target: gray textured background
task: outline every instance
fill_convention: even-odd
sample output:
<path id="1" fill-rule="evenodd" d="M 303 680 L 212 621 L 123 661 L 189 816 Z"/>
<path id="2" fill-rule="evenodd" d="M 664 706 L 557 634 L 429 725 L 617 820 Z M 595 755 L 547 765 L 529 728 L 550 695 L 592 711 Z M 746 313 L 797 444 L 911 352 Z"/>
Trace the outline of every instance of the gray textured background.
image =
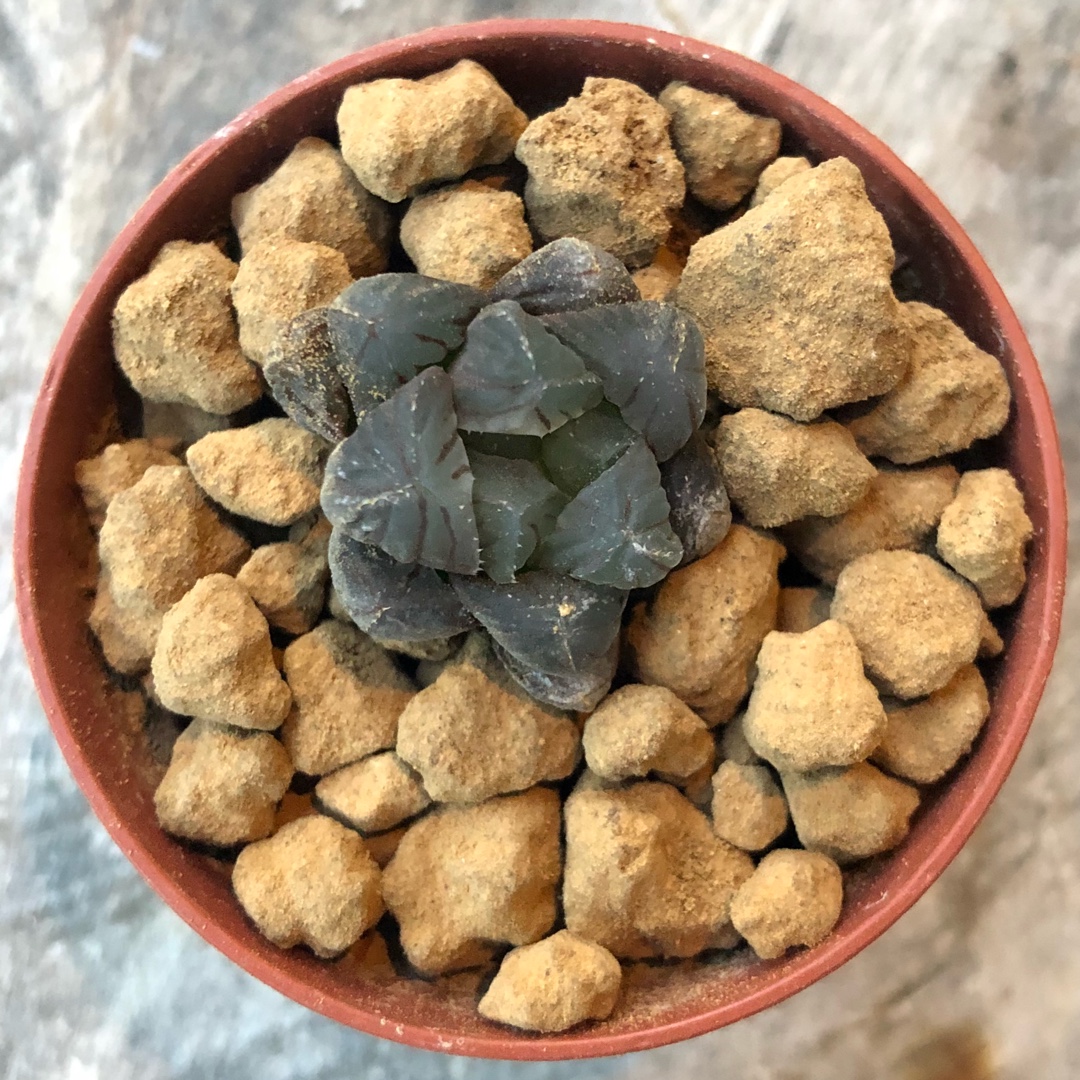
<path id="1" fill-rule="evenodd" d="M 194 145 L 277 85 L 349 50 L 427 26 L 499 15 L 585 15 L 645 23 L 700 37 L 763 60 L 835 102 L 890 144 L 944 199 L 979 244 L 1021 314 L 1055 399 L 1068 463 L 1080 459 L 1080 356 L 1080 3 L 1068 0 L 599 0 L 579 5 L 531 0 L 0 0 L 0 530 L 6 566 L 18 455 L 46 358 L 78 290 L 108 242 L 156 181 Z M 600 1063 L 514 1066 L 440 1058 L 359 1035 L 306 1012 L 251 979 L 201 941 L 152 895 L 91 816 L 51 740 L 23 661 L 8 575 L 4 574 L 0 621 L 0 1075 L 13 1080 L 367 1078 L 626 1078 L 723 1076 L 735 1080 L 1073 1080 L 1080 1075 L 1080 760 L 1074 653 L 1080 626 L 1076 589 L 1069 590 L 1062 657 L 1020 762 L 982 827 L 954 865 L 901 923 L 839 972 L 796 998 L 750 1021 L 684 1045 Z"/>

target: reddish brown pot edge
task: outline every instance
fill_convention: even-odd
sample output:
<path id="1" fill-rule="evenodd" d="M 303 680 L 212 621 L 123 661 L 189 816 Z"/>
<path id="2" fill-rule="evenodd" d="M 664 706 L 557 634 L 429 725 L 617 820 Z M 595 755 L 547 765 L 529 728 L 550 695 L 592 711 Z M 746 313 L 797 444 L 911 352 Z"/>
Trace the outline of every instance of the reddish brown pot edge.
<path id="1" fill-rule="evenodd" d="M 49 721 L 73 775 L 108 832 L 160 896 L 199 934 L 255 976 L 300 1003 L 354 1028 L 424 1049 L 504 1059 L 582 1058 L 642 1050 L 705 1033 L 779 1002 L 832 971 L 870 943 L 911 906 L 955 856 L 985 812 L 1016 758 L 1049 674 L 1059 630 L 1066 564 L 1066 510 L 1064 476 L 1050 402 L 1029 345 L 1002 291 L 969 238 L 926 186 L 887 148 L 840 111 L 802 87 L 748 59 L 708 44 L 642 27 L 586 20 L 494 20 L 464 26 L 440 28 L 372 47 L 297 79 L 252 107 L 187 156 L 153 192 L 110 247 L 82 293 L 60 337 L 44 379 L 29 430 L 18 488 L 14 551 L 17 608 L 30 667 Z M 608 43 L 719 62 L 734 78 L 762 84 L 838 131 L 880 165 L 933 220 L 975 277 L 1021 374 L 1037 429 L 1039 460 L 1046 477 L 1046 534 L 1036 542 L 1045 544 L 1046 579 L 1037 614 L 1041 634 L 1006 732 L 988 752 L 978 787 L 939 836 L 930 854 L 901 885 L 861 912 L 857 925 L 778 967 L 777 978 L 752 993 L 700 1011 L 688 1018 L 613 1036 L 590 1030 L 551 1038 L 533 1038 L 506 1031 L 478 1037 L 388 1020 L 326 996 L 216 927 L 207 910 L 177 885 L 132 832 L 97 782 L 93 762 L 84 756 L 64 718 L 60 697 L 64 658 L 49 656 L 45 628 L 34 596 L 34 532 L 43 525 L 35 513 L 44 461 L 43 432 L 56 400 L 57 380 L 95 298 L 157 209 L 179 188 L 188 175 L 201 169 L 241 132 L 290 99 L 347 72 L 359 62 L 385 62 L 417 50 L 496 38 L 529 46 L 539 37 L 592 47 Z"/>

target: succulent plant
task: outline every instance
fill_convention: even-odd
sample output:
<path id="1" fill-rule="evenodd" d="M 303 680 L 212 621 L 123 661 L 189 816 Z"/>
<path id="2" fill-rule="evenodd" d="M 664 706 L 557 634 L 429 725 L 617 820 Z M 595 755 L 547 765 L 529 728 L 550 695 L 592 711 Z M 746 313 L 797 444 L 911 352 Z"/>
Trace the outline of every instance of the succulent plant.
<path id="1" fill-rule="evenodd" d="M 562 708 L 591 709 L 608 689 L 615 671 L 622 614 L 631 590 L 649 587 L 723 535 L 726 495 L 694 439 L 707 405 L 702 339 L 692 319 L 669 303 L 642 301 L 623 264 L 589 244 L 573 239 L 552 242 L 513 268 L 488 295 L 469 287 L 413 274 L 383 274 L 354 281 L 329 307 L 307 312 L 292 322 L 267 363 L 266 378 L 277 400 L 295 421 L 337 444 L 328 461 L 321 502 L 333 529 L 329 558 L 336 591 L 355 623 L 378 640 L 418 641 L 460 633 L 479 624 L 490 634 L 509 672 L 533 696 Z"/>

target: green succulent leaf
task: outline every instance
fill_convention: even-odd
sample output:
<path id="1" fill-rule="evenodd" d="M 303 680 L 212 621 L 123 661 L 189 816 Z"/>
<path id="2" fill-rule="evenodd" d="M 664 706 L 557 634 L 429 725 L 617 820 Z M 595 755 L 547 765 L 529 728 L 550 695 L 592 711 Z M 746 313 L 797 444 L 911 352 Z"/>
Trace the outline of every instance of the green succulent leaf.
<path id="1" fill-rule="evenodd" d="M 568 422 L 541 441 L 541 460 L 549 476 L 560 489 L 570 495 L 575 495 L 583 488 L 596 479 L 621 456 L 632 443 L 642 441 L 641 436 L 623 421 L 617 408 L 605 401 L 595 408 Z"/>
<path id="2" fill-rule="evenodd" d="M 581 490 L 560 514 L 554 530 L 543 542 L 536 556 L 537 565 L 599 585 L 623 589 L 644 588 L 661 580 L 682 560 L 682 545 L 669 524 L 669 506 L 661 484 L 660 473 L 653 455 L 642 442 L 632 444 L 599 478 Z"/>
<path id="3" fill-rule="evenodd" d="M 355 426 L 349 396 L 339 373 L 334 349 L 329 337 L 326 308 L 313 308 L 293 318 L 271 349 L 263 373 L 274 398 L 297 424 L 333 444 L 348 436 Z"/>
<path id="4" fill-rule="evenodd" d="M 358 415 L 387 398 L 425 367 L 442 363 L 448 354 L 462 345 L 467 325 L 487 302 L 486 294 L 472 287 L 415 274 L 389 273 L 362 278 L 349 286 L 333 301 L 327 312 L 328 331 L 336 353 L 338 367 Z"/>
<path id="5" fill-rule="evenodd" d="M 475 452 L 499 457 L 537 462 L 541 461 L 541 440 L 538 436 L 526 435 L 517 435 L 462 431 L 462 439 L 470 456 Z"/>
<path id="6" fill-rule="evenodd" d="M 688 443 L 676 454 L 660 466 L 661 482 L 670 507 L 670 524 L 683 546 L 682 566 L 697 560 L 711 552 L 727 534 L 732 518 L 729 498 L 712 448 L 700 432 L 695 432 Z"/>
<path id="7" fill-rule="evenodd" d="M 546 330 L 540 320 L 525 313 L 516 302 L 507 300 L 485 307 L 469 326 L 465 346 L 449 368 L 453 383 L 454 399 L 460 426 L 469 431 L 542 436 L 598 404 L 604 394 L 599 378 L 586 370 L 579 356 Z"/>
<path id="8" fill-rule="evenodd" d="M 686 443 L 704 418 L 706 403 L 706 383 L 703 340 L 696 324 L 687 314 L 668 302 L 642 301 L 634 303 L 598 306 L 590 309 L 545 317 L 544 324 L 581 357 L 587 368 L 602 379 L 606 398 L 618 406 L 626 423 L 644 436 L 658 461 L 665 461 Z"/>
<path id="9" fill-rule="evenodd" d="M 453 589 L 436 571 L 421 565 L 399 563 L 377 548 L 358 541 L 336 527 L 331 533 L 328 552 L 332 583 L 342 604 L 358 627 L 375 638 L 388 641 L 424 641 L 452 636 L 475 627 L 476 621 L 464 608 Z"/>
<path id="10" fill-rule="evenodd" d="M 469 458 L 474 478 L 473 501 L 480 543 L 480 567 L 492 580 L 502 583 L 510 582 L 532 554 L 541 538 L 551 530 L 559 513 L 566 504 L 566 497 L 547 479 L 536 465 L 530 462 L 472 453 Z"/>
<path id="11" fill-rule="evenodd" d="M 498 584 L 483 576 L 469 577 L 452 576 L 451 582 L 464 607 L 478 619 L 504 653 L 508 671 L 533 695 L 562 707 L 591 708 L 604 694 L 613 674 L 612 651 L 617 644 L 627 593 L 618 590 L 596 586 L 561 575 L 542 571 L 528 571 L 511 584 Z M 576 686 L 582 704 L 572 704 L 566 697 Z M 552 697 L 546 697 L 545 685 L 549 686 Z"/>
<path id="12" fill-rule="evenodd" d="M 577 238 L 561 238 L 545 245 L 512 268 L 495 284 L 492 300 L 515 300 L 527 313 L 538 315 L 581 310 L 600 304 L 623 303 L 640 300 L 640 293 L 631 275 L 622 262 L 601 248 Z"/>
<path id="13" fill-rule="evenodd" d="M 552 672 L 542 671 L 520 661 L 499 645 L 495 645 L 495 653 L 513 678 L 533 698 L 562 709 L 586 712 L 591 712 L 608 693 L 618 667 L 619 642 L 616 637 L 605 655 L 590 661 L 583 670 L 572 672 Z"/>
<path id="14" fill-rule="evenodd" d="M 361 542 L 377 545 L 395 560 L 462 574 L 475 574 L 479 569 L 479 542 L 472 502 L 473 476 L 457 428 L 449 376 L 441 368 L 429 367 L 396 392 L 388 401 L 370 410 L 359 421 L 355 432 L 330 453 L 322 490 L 322 506 L 330 523 Z"/>

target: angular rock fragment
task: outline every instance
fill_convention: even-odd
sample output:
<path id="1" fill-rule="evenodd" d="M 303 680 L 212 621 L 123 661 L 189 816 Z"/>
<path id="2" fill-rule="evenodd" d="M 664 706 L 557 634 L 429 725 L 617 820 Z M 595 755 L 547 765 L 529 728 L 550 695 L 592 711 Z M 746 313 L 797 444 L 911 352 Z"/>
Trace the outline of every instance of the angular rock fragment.
<path id="1" fill-rule="evenodd" d="M 809 515 L 833 516 L 846 512 L 864 496 L 876 470 L 856 448 L 854 441 L 841 425 L 828 421 L 805 425 L 752 407 L 723 417 L 713 436 L 717 461 L 728 495 L 750 524 L 765 527 L 783 525 Z"/>
<path id="2" fill-rule="evenodd" d="M 1032 523 L 1025 510 L 1023 496 L 1013 478 L 1006 470 L 994 468 L 967 472 L 960 479 L 955 498 L 942 513 L 937 535 L 937 549 L 942 558 L 955 570 L 974 584 L 987 608 L 1006 606 L 1018 598 L 1026 582 L 1025 551 L 1034 531 Z"/>
<path id="3" fill-rule="evenodd" d="M 174 745 L 170 764 L 153 797 L 160 826 L 174 836 L 221 847 L 258 840 L 270 834 L 275 823 L 275 808 L 287 791 L 294 770 L 284 749 L 271 734 L 246 732 L 196 719 L 179 735 Z"/>
<path id="4" fill-rule="evenodd" d="M 503 960 L 497 974 L 477 1006 L 480 1014 L 488 1019 L 526 1030 L 547 1033 L 564 1031 L 584 1021 L 606 1019 L 614 1008 L 621 986 L 622 973 L 620 963 L 604 947 L 564 930 L 538 942 L 512 950 Z"/>
<path id="5" fill-rule="evenodd" d="M 239 330 L 239 340 L 245 356 L 261 368 L 269 358 L 274 344 L 295 317 L 307 310 L 328 304 L 353 281 L 345 257 L 340 252 L 319 243 L 308 243 L 279 236 L 271 236 L 251 246 L 245 253 L 231 286 L 231 294 Z"/>
<path id="6" fill-rule="evenodd" d="M 776 629 L 785 633 L 803 633 L 814 628 L 829 619 L 832 596 L 830 591 L 819 588 L 801 588 L 791 587 L 780 589 L 777 625 Z"/>
<path id="7" fill-rule="evenodd" d="M 393 828 L 424 810 L 432 801 L 418 777 L 398 755 L 392 751 L 375 754 L 324 776 L 315 787 L 315 795 L 326 812 L 364 834 L 382 832 Z"/>
<path id="8" fill-rule="evenodd" d="M 621 688 L 605 698 L 585 723 L 582 742 L 588 767 L 604 780 L 615 781 L 656 773 L 664 780 L 684 781 L 694 773 L 713 764 L 714 742 L 703 721 L 669 690 L 663 687 L 632 684 Z"/>
<path id="9" fill-rule="evenodd" d="M 153 654 L 164 615 L 201 577 L 220 572 L 235 573 L 251 552 L 245 539 L 221 523 L 201 494 L 187 468 L 152 466 L 135 485 L 113 497 L 100 533 L 99 548 L 102 572 L 89 624 L 100 641 L 108 664 L 121 673 L 134 674 L 146 669 Z"/>
<path id="10" fill-rule="evenodd" d="M 358 277 L 380 273 L 386 269 L 393 221 L 385 204 L 365 189 L 358 181 L 335 148 L 320 138 L 308 137 L 300 140 L 277 169 L 264 181 L 233 197 L 231 212 L 233 224 L 245 253 L 259 242 L 273 236 L 323 245 L 343 253 L 352 275 Z"/>
<path id="11" fill-rule="evenodd" d="M 714 836 L 706 817 L 672 787 L 662 783 L 644 782 L 611 791 L 580 784 L 565 804 L 566 852 L 563 903 L 568 930 L 606 947 L 619 958 L 690 957 L 708 948 L 729 946 L 732 937 L 728 906 L 737 889 L 754 871 L 751 857 Z"/>
<path id="12" fill-rule="evenodd" d="M 392 748 L 396 739 L 398 718 L 413 696 L 414 687 L 385 651 L 352 626 L 331 619 L 291 643 L 285 650 L 284 673 L 292 691 L 294 705 L 282 729 L 282 738 L 298 771 L 320 777 L 377 751 Z"/>
<path id="13" fill-rule="evenodd" d="M 862 555 L 881 550 L 921 550 L 931 538 L 945 508 L 952 500 L 959 476 L 951 464 L 907 470 L 881 469 L 872 479 L 864 497 L 845 513 L 832 517 L 810 517 L 791 523 L 783 532 L 785 544 L 805 567 L 826 583 L 834 585 L 844 566 Z"/>
<path id="14" fill-rule="evenodd" d="M 306 430 L 333 444 L 347 437 L 355 426 L 349 394 L 339 370 L 328 327 L 328 308 L 313 308 L 300 314 L 290 321 L 269 349 L 263 373 L 275 399 L 293 421 Z"/>
<path id="15" fill-rule="evenodd" d="M 175 241 L 163 247 L 146 274 L 127 287 L 118 300 L 113 315 L 113 343 L 117 362 L 139 394 L 150 401 L 186 404 L 213 414 L 229 414 L 256 401 L 263 393 L 258 375 L 241 350 L 230 300 L 230 288 L 238 268 L 213 245 Z"/>
<path id="16" fill-rule="evenodd" d="M 142 436 L 152 441 L 164 440 L 178 449 L 188 446 L 210 432 L 224 430 L 231 426 L 231 416 L 210 413 L 191 405 L 175 402 L 156 402 L 144 397 L 142 401 Z"/>
<path id="17" fill-rule="evenodd" d="M 414 198 L 402 221 L 401 238 L 403 247 L 421 274 L 465 284 L 481 289 L 490 289 L 498 280 L 532 251 L 532 237 L 524 216 L 524 206 L 520 197 L 511 191 L 497 191 L 478 181 L 466 180 L 462 184 L 443 188 Z"/>
<path id="18" fill-rule="evenodd" d="M 741 764 L 727 760 L 722 762 L 712 778 L 711 805 L 713 828 L 717 836 L 743 851 L 758 852 L 770 846 L 787 829 L 788 819 L 787 803 L 781 790 L 766 766 L 754 764 Z"/>
<path id="19" fill-rule="evenodd" d="M 848 160 L 839 157 L 791 178 L 760 206 L 695 244 L 673 299 L 696 319 L 704 338 L 709 385 L 727 404 L 778 411 L 803 422 L 815 419 L 826 409 L 891 391 L 903 375 L 909 358 L 896 342 L 897 303 L 890 288 L 894 256 L 886 223 L 867 198 L 861 174 Z"/>
<path id="20" fill-rule="evenodd" d="M 726 210 L 738 204 L 754 187 L 762 170 L 776 158 L 780 148 L 781 126 L 777 120 L 753 115 L 743 110 L 729 97 L 698 90 L 685 83 L 673 82 L 659 95 L 659 102 L 671 115 L 671 137 L 677 153 L 685 167 L 687 188 L 704 205 L 720 210 Z"/>
<path id="21" fill-rule="evenodd" d="M 650 264 L 634 272 L 633 280 L 644 301 L 660 301 L 667 300 L 681 277 L 683 262 L 666 246 L 659 249 Z"/>
<path id="22" fill-rule="evenodd" d="M 977 347 L 944 312 L 915 301 L 899 305 L 899 345 L 907 359 L 907 374 L 868 411 L 846 424 L 863 453 L 872 456 L 883 456 L 898 464 L 913 464 L 962 450 L 1001 431 L 1008 419 L 1012 394 L 999 360 Z"/>
<path id="23" fill-rule="evenodd" d="M 398 644 L 403 641 L 418 642 L 450 637 L 476 626 L 476 620 L 467 612 L 453 589 L 430 567 L 398 562 L 377 548 L 353 539 L 340 529 L 334 529 L 330 538 L 329 559 L 332 578 L 331 611 L 336 603 L 343 610 L 336 617 L 346 617 L 378 640 Z"/>
<path id="24" fill-rule="evenodd" d="M 660 465 L 661 483 L 670 508 L 669 520 L 671 527 L 683 546 L 683 555 L 680 565 L 686 565 L 706 556 L 724 539 L 731 525 L 732 516 L 730 502 L 713 450 L 703 436 L 696 432 L 683 449 Z"/>
<path id="25" fill-rule="evenodd" d="M 777 158 L 763 170 L 759 176 L 750 201 L 750 208 L 758 206 L 777 188 L 789 178 L 813 167 L 807 158 L 799 156 L 783 156 Z"/>
<path id="26" fill-rule="evenodd" d="M 155 691 L 162 704 L 173 712 L 239 727 L 272 730 L 279 727 L 290 709 L 291 695 L 274 662 L 268 624 L 244 588 L 235 579 L 222 573 L 204 577 L 165 615 L 152 663 Z"/>
<path id="27" fill-rule="evenodd" d="M 595 244 L 634 268 L 649 263 L 671 227 L 668 215 L 682 204 L 685 192 L 684 170 L 670 143 L 668 113 L 638 86 L 618 79 L 588 77 L 581 94 L 531 122 L 520 137 L 515 154 L 530 171 L 525 196 L 530 221 L 545 240 L 573 236 Z"/>
<path id="28" fill-rule="evenodd" d="M 97 530 L 103 525 L 109 504 L 115 495 L 135 485 L 151 466 L 178 466 L 182 464 L 171 452 L 150 439 L 133 439 L 111 444 L 95 457 L 77 462 L 75 475 L 91 525 Z"/>
<path id="29" fill-rule="evenodd" d="M 831 611 L 832 618 L 846 625 L 859 648 L 868 674 L 889 694 L 906 699 L 924 696 L 944 686 L 960 668 L 974 661 L 983 635 L 984 615 L 974 588 L 927 555 L 904 551 L 882 552 L 862 556 L 847 565 L 838 578 Z"/>
<path id="30" fill-rule="evenodd" d="M 554 791 L 538 788 L 523 794 L 492 799 L 474 806 L 441 808 L 421 819 L 407 830 L 382 878 L 386 905 L 401 926 L 401 942 L 408 960 L 420 973 L 430 976 L 477 966 L 491 958 L 499 942 L 519 946 L 539 940 L 550 930 L 556 919 L 555 889 L 561 872 L 559 798 Z"/>
<path id="31" fill-rule="evenodd" d="M 772 851 L 761 862 L 750 879 L 740 889 L 731 905 L 732 922 L 761 959 L 776 959 L 794 946 L 817 946 L 830 934 L 839 918 L 843 901 L 843 879 L 838 866 L 824 854 L 797 850 Z"/>
<path id="32" fill-rule="evenodd" d="M 446 667 L 431 686 L 419 692 L 400 715 L 398 726 L 397 753 L 420 774 L 427 792 L 438 802 L 477 803 L 493 796 L 520 791 L 544 781 L 562 779 L 573 771 L 579 756 L 579 737 L 576 725 L 562 713 L 542 707 L 520 691 L 490 653 L 482 638 L 474 637 L 454 662 Z"/>
<path id="33" fill-rule="evenodd" d="M 730 720 L 747 692 L 755 658 L 763 638 L 775 626 L 779 588 L 777 570 L 785 549 L 774 540 L 742 525 L 733 525 L 722 542 L 707 557 L 669 574 L 652 600 L 636 605 L 626 634 L 627 660 L 638 681 L 669 687 L 711 726 Z"/>
<path id="34" fill-rule="evenodd" d="M 327 558 L 328 527 L 325 522 L 300 542 L 284 542 L 265 545 L 257 549 L 237 574 L 236 579 L 248 592 L 270 624 L 292 634 L 305 634 L 313 628 L 324 606 L 329 572 Z"/>
<path id="35" fill-rule="evenodd" d="M 875 751 L 872 760 L 890 773 L 918 784 L 933 784 L 947 774 L 970 749 L 990 712 L 990 703 L 985 684 L 976 665 L 968 665 L 960 669 L 947 684 L 924 699 L 908 704 L 889 700 L 885 702 L 887 725 L 884 738 Z"/>
<path id="36" fill-rule="evenodd" d="M 367 190 L 392 203 L 400 202 L 434 181 L 456 179 L 478 166 L 499 163 L 509 157 L 528 120 L 487 70 L 472 60 L 463 60 L 448 69 L 417 80 L 383 78 L 347 88 L 337 115 L 343 157 Z"/>
<path id="37" fill-rule="evenodd" d="M 766 635 L 757 658 L 757 675 L 744 720 L 745 736 L 755 752 L 780 770 L 810 771 L 827 766 L 849 765 L 867 758 L 884 736 L 886 719 L 878 694 L 863 672 L 863 661 L 851 632 L 840 622 L 829 620 L 804 633 L 790 634 L 775 632 Z"/>
<path id="38" fill-rule="evenodd" d="M 318 509 L 320 486 L 328 448 L 324 441 L 287 419 L 270 418 L 249 426 L 208 434 L 187 450 L 187 461 L 195 480 L 210 497 L 233 513 L 271 525 L 285 526 Z"/>
<path id="39" fill-rule="evenodd" d="M 311 815 L 289 823 L 269 839 L 249 845 L 240 854 L 233 869 L 232 882 L 237 898 L 260 932 L 281 949 L 306 944 L 317 956 L 334 957 L 352 946 L 381 917 L 380 872 L 357 833 L 322 815 Z"/>
<path id="40" fill-rule="evenodd" d="M 433 570 L 475 575 L 480 565 L 479 541 L 472 501 L 473 476 L 457 428 L 450 377 L 439 368 L 430 366 L 401 388 L 386 402 L 370 410 L 360 420 L 354 433 L 334 449 L 327 462 L 321 497 L 322 508 L 333 525 L 358 541 L 377 546 L 401 564 L 422 563 Z"/>
<path id="41" fill-rule="evenodd" d="M 631 275 L 621 261 L 600 247 L 575 237 L 565 237 L 546 244 L 506 273 L 492 289 L 492 301 L 514 300 L 529 314 L 539 316 L 582 310 L 601 304 L 616 304 L 640 300 L 641 296 Z"/>
<path id="42" fill-rule="evenodd" d="M 813 773 L 784 773 L 782 778 L 791 816 L 801 843 L 809 850 L 825 854 L 842 866 L 895 848 L 907 836 L 910 819 L 920 801 L 918 790 L 884 774 L 869 764 L 859 763 L 846 768 L 832 768 Z"/>

